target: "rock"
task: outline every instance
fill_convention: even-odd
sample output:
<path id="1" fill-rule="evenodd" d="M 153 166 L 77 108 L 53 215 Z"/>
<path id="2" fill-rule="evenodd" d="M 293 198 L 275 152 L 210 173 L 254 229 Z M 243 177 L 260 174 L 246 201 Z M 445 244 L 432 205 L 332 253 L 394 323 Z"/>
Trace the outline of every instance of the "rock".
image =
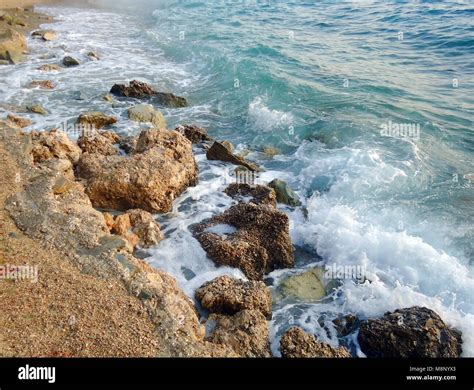
<path id="1" fill-rule="evenodd" d="M 148 84 L 134 80 L 127 85 L 121 84 L 115 84 L 112 88 L 110 92 L 111 94 L 119 96 L 126 97 L 141 99 L 150 97 L 156 95 L 157 92 L 150 86 Z"/>
<path id="2" fill-rule="evenodd" d="M 412 307 L 385 313 L 383 317 L 362 322 L 359 331 L 358 340 L 362 351 L 369 357 L 419 358 L 449 358 L 460 357 L 462 350 L 461 332 L 448 327 L 435 312 L 424 307 Z"/>
<path id="3" fill-rule="evenodd" d="M 57 71 L 58 73 L 61 69 L 59 65 L 55 64 L 44 64 L 38 68 L 39 71 L 48 72 Z"/>
<path id="4" fill-rule="evenodd" d="M 55 84 L 52 81 L 48 80 L 33 80 L 30 84 L 30 88 L 35 88 L 39 87 L 40 89 L 51 90 L 55 88 Z"/>
<path id="5" fill-rule="evenodd" d="M 308 302 L 313 302 L 322 299 L 326 294 L 324 285 L 321 281 L 323 277 L 324 271 L 319 268 L 315 268 L 300 274 L 291 276 L 283 280 L 278 287 L 278 292 L 282 294 L 283 298 L 289 297 Z"/>
<path id="6" fill-rule="evenodd" d="M 348 358 L 352 357 L 349 351 L 344 347 L 335 348 L 325 343 L 319 342 L 313 335 L 306 333 L 302 328 L 294 327 L 285 332 L 280 341 L 280 351 L 283 358 Z"/>
<path id="7" fill-rule="evenodd" d="M 225 193 L 229 196 L 241 202 L 251 202 L 257 204 L 264 204 L 276 207 L 276 196 L 274 190 L 266 186 L 258 185 L 251 185 L 243 183 L 232 183 L 225 189 Z"/>
<path id="8" fill-rule="evenodd" d="M 138 138 L 133 136 L 127 136 L 129 137 L 122 138 L 119 143 L 119 147 L 128 154 L 132 154 L 135 149 L 137 144 Z"/>
<path id="9" fill-rule="evenodd" d="M 178 96 L 171 93 L 157 92 L 153 100 L 155 101 L 162 106 L 166 107 L 175 108 L 179 108 L 186 107 L 189 105 L 188 104 L 185 98 L 183 97 Z"/>
<path id="10" fill-rule="evenodd" d="M 138 245 L 139 241 L 139 237 L 131 231 L 131 227 L 130 216 L 127 214 L 123 214 L 118 216 L 114 219 L 114 223 L 111 230 L 112 233 L 123 237 L 130 245 L 130 251 Z"/>
<path id="11" fill-rule="evenodd" d="M 235 350 L 238 355 L 249 358 L 258 358 L 271 357 L 269 342 L 269 336 L 268 325 L 265 318 L 260 311 L 254 310 L 243 310 L 232 316 L 227 316 L 219 314 L 211 314 L 206 324 L 209 331 L 206 339 L 213 343 L 229 346 Z"/>
<path id="12" fill-rule="evenodd" d="M 111 94 L 107 94 L 103 96 L 103 100 L 110 102 L 113 102 L 113 96 Z"/>
<path id="13" fill-rule="evenodd" d="M 104 131 L 99 131 L 93 130 L 84 132 L 79 138 L 77 142 L 83 153 L 87 152 L 90 153 L 96 153 L 105 156 L 111 156 L 119 154 L 119 150 L 113 144 L 118 142 L 118 138 L 111 137 L 110 134 L 112 132 Z"/>
<path id="14" fill-rule="evenodd" d="M 49 113 L 40 105 L 36 105 L 30 105 L 26 106 L 26 109 L 30 112 L 42 115 L 46 115 Z"/>
<path id="15" fill-rule="evenodd" d="M 67 192 L 75 187 L 75 182 L 63 176 L 59 176 L 56 180 L 52 188 L 54 195 L 61 195 L 67 193 Z"/>
<path id="16" fill-rule="evenodd" d="M 267 185 L 275 190 L 278 203 L 283 203 L 294 207 L 302 205 L 298 197 L 294 191 L 289 187 L 287 183 L 279 179 L 275 179 Z"/>
<path id="17" fill-rule="evenodd" d="M 35 38 L 41 39 L 45 41 L 52 41 L 57 39 L 58 37 L 58 33 L 52 30 L 37 30 L 31 33 L 32 37 Z"/>
<path id="18" fill-rule="evenodd" d="M 23 61 L 25 57 L 24 54 L 27 49 L 27 43 L 25 37 L 21 34 L 15 30 L 10 28 L 5 30 L 0 30 L 0 60 L 8 61 L 12 64 L 17 64 Z"/>
<path id="19" fill-rule="evenodd" d="M 77 124 L 82 126 L 87 125 L 95 129 L 100 129 L 106 126 L 111 125 L 117 123 L 117 118 L 112 116 L 107 115 L 101 112 L 87 112 L 80 115 L 77 120 Z"/>
<path id="20" fill-rule="evenodd" d="M 29 126 L 33 124 L 33 122 L 29 119 L 16 116 L 12 115 L 13 114 L 8 114 L 6 124 L 11 127 L 14 128 L 24 128 Z"/>
<path id="21" fill-rule="evenodd" d="M 179 132 L 183 135 L 193 143 L 196 144 L 207 141 L 210 141 L 211 139 L 208 135 L 205 129 L 199 127 L 194 125 L 180 125 L 174 130 Z"/>
<path id="22" fill-rule="evenodd" d="M 100 60 L 100 56 L 96 52 L 92 51 L 87 54 L 87 55 L 91 60 L 95 60 L 96 61 Z"/>
<path id="23" fill-rule="evenodd" d="M 143 248 L 148 248 L 158 244 L 158 243 L 164 239 L 164 236 L 160 229 L 160 225 L 153 217 L 150 213 L 140 209 L 133 209 L 127 211 L 128 216 L 129 214 L 133 233 L 135 233 L 139 238 L 139 245 Z"/>
<path id="24" fill-rule="evenodd" d="M 344 337 L 355 331 L 359 324 L 359 320 L 357 316 L 350 314 L 347 315 L 338 317 L 332 321 L 334 324 L 337 331 L 338 338 L 339 337 Z"/>
<path id="25" fill-rule="evenodd" d="M 247 277 L 252 280 L 262 280 L 264 275 L 276 269 L 283 268 L 289 268 L 294 266 L 294 250 L 289 233 L 289 221 L 287 215 L 271 206 L 241 203 L 232 207 L 222 214 L 195 225 L 192 229 L 195 238 L 199 241 L 209 257 L 218 264 L 236 267 L 242 270 Z M 220 230 L 228 231 L 230 234 L 221 234 Z"/>
<path id="26" fill-rule="evenodd" d="M 177 107 L 186 107 L 187 103 L 185 99 L 170 93 L 166 93 L 158 92 L 149 85 L 143 82 L 133 80 L 128 85 L 124 84 L 115 84 L 111 89 L 110 93 L 118 96 L 134 98 L 138 99 L 153 98 L 154 101 L 163 106 L 176 108 Z"/>
<path id="27" fill-rule="evenodd" d="M 244 281 L 232 278 L 228 276 L 222 276 L 205 284 L 195 291 L 195 295 L 202 307 L 212 313 L 216 313 L 229 315 L 233 315 L 244 309 L 257 310 L 261 312 L 267 319 L 271 319 L 272 313 L 272 300 L 270 291 L 266 285 L 260 281 Z"/>
<path id="28" fill-rule="evenodd" d="M 32 155 L 33 155 L 34 162 L 43 162 L 53 158 L 66 159 L 70 160 L 73 164 L 77 163 L 81 155 L 81 149 L 69 139 L 66 133 L 55 128 L 54 130 L 41 132 L 35 131 L 30 132 L 33 143 Z"/>
<path id="29" fill-rule="evenodd" d="M 78 60 L 70 56 L 65 56 L 67 57 L 64 57 L 62 62 L 65 67 L 72 67 L 79 66 L 80 64 Z"/>
<path id="30" fill-rule="evenodd" d="M 155 128 L 162 129 L 166 129 L 167 126 L 166 121 L 162 113 L 154 108 L 151 104 L 140 104 L 133 107 L 129 108 L 128 113 L 131 120 L 138 122 L 149 122 L 153 124 Z"/>
<path id="31" fill-rule="evenodd" d="M 137 146 L 132 155 L 128 156 L 105 156 L 98 154 L 84 153 L 79 164 L 78 171 L 83 178 L 87 179 L 86 190 L 95 206 L 109 209 L 126 210 L 133 208 L 139 208 L 151 212 L 169 212 L 172 208 L 172 202 L 178 196 L 189 186 L 197 183 L 197 166 L 192 151 L 192 144 L 185 138 L 175 131 L 154 129 L 146 131 L 142 131 L 137 142 Z"/>
<path id="32" fill-rule="evenodd" d="M 234 154 L 227 144 L 222 143 L 224 142 L 215 141 L 211 147 L 206 154 L 208 160 L 217 160 L 222 161 L 229 162 L 235 165 L 239 165 L 243 166 L 252 171 L 258 171 L 260 170 L 255 164 L 248 162 L 244 159 Z"/>

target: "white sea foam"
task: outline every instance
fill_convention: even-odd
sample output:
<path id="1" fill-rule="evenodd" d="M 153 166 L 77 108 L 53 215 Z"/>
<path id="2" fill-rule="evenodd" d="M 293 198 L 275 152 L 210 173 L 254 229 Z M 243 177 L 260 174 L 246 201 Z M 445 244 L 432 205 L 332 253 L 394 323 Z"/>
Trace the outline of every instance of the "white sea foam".
<path id="1" fill-rule="evenodd" d="M 249 118 L 256 130 L 269 131 L 293 125 L 294 121 L 293 114 L 277 110 L 271 109 L 265 105 L 265 101 L 262 97 L 258 96 L 249 104 L 248 114 Z"/>

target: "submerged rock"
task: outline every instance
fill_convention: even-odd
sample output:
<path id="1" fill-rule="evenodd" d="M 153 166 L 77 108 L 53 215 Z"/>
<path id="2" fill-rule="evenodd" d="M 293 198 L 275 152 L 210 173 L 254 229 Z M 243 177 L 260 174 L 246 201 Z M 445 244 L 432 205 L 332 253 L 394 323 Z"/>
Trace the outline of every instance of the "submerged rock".
<path id="1" fill-rule="evenodd" d="M 180 134 L 174 131 L 152 129 L 141 133 L 138 139 L 136 148 L 131 156 L 105 156 L 95 153 L 84 153 L 79 163 L 78 174 L 87 180 L 86 189 L 87 193 L 96 207 L 120 210 L 127 210 L 133 208 L 139 208 L 151 212 L 169 212 L 172 208 L 172 202 L 178 196 L 189 186 L 197 183 L 197 165 L 193 156 L 191 143 Z"/>
<path id="2" fill-rule="evenodd" d="M 448 327 L 435 312 L 424 307 L 412 307 L 385 313 L 383 317 L 375 319 L 370 319 L 362 323 L 359 331 L 358 340 L 362 351 L 369 357 L 421 358 L 449 358 L 460 357 L 462 350 L 461 332 Z"/>
<path id="3" fill-rule="evenodd" d="M 117 118 L 109 115 L 107 115 L 101 112 L 85 112 L 79 116 L 76 123 L 79 125 L 86 125 L 96 129 L 100 129 L 106 126 L 111 125 L 117 123 Z"/>
<path id="4" fill-rule="evenodd" d="M 151 104 L 140 104 L 132 107 L 128 110 L 128 114 L 130 119 L 137 122 L 148 122 L 153 124 L 155 128 L 162 129 L 166 129 L 167 127 L 166 121 L 162 113 L 154 108 Z"/>
<path id="5" fill-rule="evenodd" d="M 278 179 L 275 179 L 267 185 L 275 190 L 278 203 L 281 203 L 296 207 L 301 205 L 299 198 L 295 192 L 290 188 L 286 182 Z"/>
<path id="6" fill-rule="evenodd" d="M 80 62 L 76 59 L 70 56 L 67 56 L 63 58 L 62 64 L 66 67 L 72 67 L 79 66 L 80 64 Z"/>
<path id="7" fill-rule="evenodd" d="M 73 142 L 69 138 L 66 133 L 57 129 L 41 132 L 35 131 L 30 132 L 33 144 L 32 153 L 34 162 L 41 162 L 55 158 L 62 159 L 69 159 L 73 164 L 77 163 L 81 155 L 81 149 Z"/>
<path id="8" fill-rule="evenodd" d="M 30 105 L 26 106 L 27 111 L 38 114 L 43 115 L 47 115 L 48 113 L 41 105 L 33 104 L 35 105 Z"/>
<path id="9" fill-rule="evenodd" d="M 59 65 L 55 64 L 44 64 L 37 69 L 40 71 L 47 72 L 58 71 L 58 73 L 61 69 L 61 67 Z"/>
<path id="10" fill-rule="evenodd" d="M 94 130 L 85 132 L 80 136 L 77 142 L 83 153 L 85 152 L 94 154 L 95 153 L 106 156 L 119 155 L 119 150 L 113 145 L 120 141 L 120 137 L 115 133 L 108 131 L 98 131 Z"/>
<path id="11" fill-rule="evenodd" d="M 348 358 L 352 357 L 349 351 L 344 347 L 340 347 L 336 348 L 332 347 L 328 344 L 320 342 L 312 335 L 307 333 L 302 329 L 298 327 L 293 327 L 284 333 L 280 340 L 280 351 L 283 358 Z"/>
<path id="12" fill-rule="evenodd" d="M 271 357 L 269 341 L 269 334 L 267 321 L 260 311 L 254 310 L 243 310 L 232 316 L 228 316 L 219 314 L 211 314 L 206 324 L 208 331 L 207 340 L 213 343 L 225 345 L 231 347 L 240 357 L 255 358 Z"/>
<path id="13" fill-rule="evenodd" d="M 229 196 L 241 202 L 251 202 L 257 204 L 264 204 L 276 207 L 276 196 L 274 190 L 266 186 L 258 185 L 253 185 L 242 183 L 232 183 L 225 189 L 225 193 Z"/>
<path id="14" fill-rule="evenodd" d="M 261 281 L 264 275 L 276 269 L 294 267 L 294 250 L 289 233 L 289 223 L 288 216 L 271 206 L 241 203 L 232 207 L 222 214 L 202 222 L 192 228 L 194 236 L 199 241 L 209 257 L 218 264 L 236 267 L 242 270 L 249 279 Z M 228 234 L 219 234 L 212 229 L 221 225 L 229 226 L 235 230 Z"/>
<path id="15" fill-rule="evenodd" d="M 14 29 L 9 28 L 5 30 L 0 31 L 0 60 L 7 61 L 12 64 L 17 64 L 23 61 L 25 57 L 24 54 L 27 49 L 27 43 L 25 37 Z"/>
<path id="16" fill-rule="evenodd" d="M 179 132 L 183 135 L 193 143 L 196 144 L 207 141 L 210 141 L 211 139 L 208 135 L 206 130 L 197 126 L 193 125 L 180 125 L 174 130 Z"/>
<path id="17" fill-rule="evenodd" d="M 159 104 L 165 107 L 176 108 L 180 108 L 189 106 L 188 105 L 187 100 L 183 97 L 172 94 L 174 93 L 157 92 L 153 99 L 155 101 Z"/>
<path id="18" fill-rule="evenodd" d="M 290 276 L 282 281 L 277 290 L 284 297 L 290 297 L 309 302 L 313 301 L 317 301 L 323 298 L 326 294 L 325 287 L 321 280 L 322 280 L 324 272 L 319 268 L 313 268 L 313 269 L 297 275 Z"/>
<path id="19" fill-rule="evenodd" d="M 258 171 L 260 170 L 256 164 L 251 163 L 247 161 L 243 158 L 234 154 L 231 147 L 227 144 L 223 142 L 215 141 L 209 150 L 207 151 L 206 156 L 208 160 L 217 160 L 231 163 L 235 165 L 239 165 L 243 166 L 252 171 Z"/>
<path id="20" fill-rule="evenodd" d="M 195 295 L 202 307 L 212 313 L 231 315 L 235 314 L 244 309 L 259 310 L 267 319 L 271 319 L 272 313 L 272 300 L 270 291 L 266 285 L 260 281 L 244 281 L 232 278 L 228 276 L 222 276 L 211 281 L 205 284 L 195 291 Z"/>

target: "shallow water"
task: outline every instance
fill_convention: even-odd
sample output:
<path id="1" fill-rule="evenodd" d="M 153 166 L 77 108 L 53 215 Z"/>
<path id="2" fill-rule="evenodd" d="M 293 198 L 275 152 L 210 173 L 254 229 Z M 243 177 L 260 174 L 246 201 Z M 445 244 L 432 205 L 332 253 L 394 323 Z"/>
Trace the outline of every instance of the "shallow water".
<path id="1" fill-rule="evenodd" d="M 264 182 L 279 178 L 287 181 L 302 198 L 304 209 L 283 208 L 291 218 L 291 234 L 297 249 L 297 270 L 275 270 L 266 282 L 274 288 L 282 278 L 313 266 L 356 265 L 364 268 L 367 281 L 362 283 L 347 278 L 326 300 L 316 303 L 287 300 L 276 302 L 271 326 L 273 351 L 277 353 L 279 335 L 292 324 L 301 326 L 334 345 L 345 344 L 357 351 L 354 335 L 338 340 L 331 321 L 340 314 L 355 313 L 362 318 L 382 315 L 385 311 L 420 304 L 436 310 L 447 322 L 463 331 L 464 355 L 474 357 L 474 185 L 467 175 L 474 173 L 474 83 L 474 5 L 469 2 L 284 2 L 182 2 L 144 1 L 140 9 L 126 1 L 114 2 L 115 8 L 98 10 L 57 8 L 43 8 L 59 18 L 53 28 L 61 33 L 58 41 L 46 43 L 31 41 L 32 61 L 16 67 L 0 67 L 1 100 L 13 104 L 39 102 L 52 114 L 35 120 L 35 128 L 53 127 L 76 118 L 79 112 L 92 109 L 122 116 L 117 132 L 136 133 L 140 127 L 126 119 L 126 102 L 112 106 L 101 99 L 114 83 L 137 78 L 186 97 L 192 105 L 185 109 L 163 109 L 170 128 L 179 123 L 195 123 L 206 127 L 212 137 L 230 140 L 266 169 L 259 179 Z M 221 191 L 232 181 L 230 165 L 207 161 L 203 152 L 196 149 L 200 170 L 200 183 L 181 196 L 170 215 L 158 216 L 167 238 L 151 251 L 150 263 L 173 274 L 189 296 L 204 282 L 224 273 L 243 278 L 239 270 L 215 267 L 188 230 L 189 225 L 227 209 L 233 202 Z M 37 66 L 55 61 L 40 58 L 49 50 L 57 61 L 68 53 L 84 61 L 83 66 L 47 76 L 36 71 Z M 381 132 L 383 124 L 412 124 L 415 131 L 408 137 L 386 137 Z M 40 78 L 52 79 L 59 87 L 47 92 L 24 88 L 31 80 Z M 102 61 L 85 61 L 85 54 L 92 49 L 101 54 Z M 271 158 L 262 151 L 271 146 L 280 152 Z M 81 92 L 85 99 L 76 101 L 74 92 Z"/>

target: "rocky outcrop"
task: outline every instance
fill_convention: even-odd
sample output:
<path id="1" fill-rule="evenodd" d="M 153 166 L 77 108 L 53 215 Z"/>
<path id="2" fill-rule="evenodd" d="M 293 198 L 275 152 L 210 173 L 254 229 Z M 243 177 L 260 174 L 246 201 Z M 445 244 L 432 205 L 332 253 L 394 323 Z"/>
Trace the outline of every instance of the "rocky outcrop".
<path id="1" fill-rule="evenodd" d="M 117 123 L 117 118 L 113 116 L 107 115 L 101 112 L 85 112 L 79 116 L 76 123 L 83 126 L 88 126 L 95 129 L 100 129 L 107 126 Z"/>
<path id="2" fill-rule="evenodd" d="M 289 206 L 296 207 L 301 205 L 299 198 L 295 192 L 289 187 L 287 183 L 279 179 L 275 179 L 267 185 L 274 189 L 276 194 L 277 202 L 289 205 Z"/>
<path id="3" fill-rule="evenodd" d="M 105 156 L 111 156 L 119 154 L 119 149 L 113 145 L 120 142 L 120 138 L 117 134 L 110 131 L 99 131 L 93 130 L 84 132 L 79 138 L 77 142 L 83 153 L 99 154 Z"/>
<path id="4" fill-rule="evenodd" d="M 260 281 L 244 281 L 232 278 L 228 276 L 222 276 L 205 284 L 195 291 L 195 295 L 202 307 L 212 313 L 216 313 L 229 315 L 233 315 L 244 309 L 260 311 L 267 319 L 271 319 L 272 313 L 272 300 L 270 291 L 266 285 Z"/>
<path id="5" fill-rule="evenodd" d="M 67 56 L 63 58 L 62 63 L 65 67 L 72 67 L 79 66 L 80 64 L 80 62 L 76 59 L 70 56 Z"/>
<path id="6" fill-rule="evenodd" d="M 422 307 L 412 307 L 385 313 L 383 317 L 362 322 L 359 332 L 358 339 L 361 349 L 368 357 L 424 358 L 448 358 L 459 357 L 462 351 L 462 341 L 460 332 L 447 326 L 435 311 Z"/>
<path id="7" fill-rule="evenodd" d="M 172 208 L 172 202 L 178 196 L 189 186 L 197 183 L 197 165 L 193 156 L 191 143 L 179 133 L 173 131 L 154 129 L 141 132 L 136 147 L 130 156 L 105 156 L 95 153 L 84 153 L 78 165 L 78 174 L 86 180 L 86 191 L 95 207 L 99 207 L 118 210 L 127 210 L 133 208 L 139 208 L 151 212 L 169 212 Z"/>
<path id="8" fill-rule="evenodd" d="M 187 138 L 194 144 L 198 144 L 204 142 L 212 140 L 208 135 L 206 130 L 195 125 L 181 125 L 176 127 L 175 131 L 177 131 Z"/>
<path id="9" fill-rule="evenodd" d="M 251 202 L 257 204 L 264 204 L 276 207 L 276 196 L 274 190 L 266 186 L 258 185 L 253 185 L 242 183 L 233 183 L 228 186 L 225 190 L 226 194 L 240 202 Z"/>
<path id="10" fill-rule="evenodd" d="M 25 37 L 14 29 L 9 28 L 5 30 L 0 30 L 0 60 L 7 61 L 12 64 L 17 64 L 23 61 L 25 57 L 24 54 L 27 49 L 27 43 Z"/>
<path id="11" fill-rule="evenodd" d="M 74 143 L 70 140 L 66 133 L 55 128 L 54 130 L 41 132 L 37 131 L 33 131 L 30 133 L 33 144 L 31 153 L 35 162 L 41 162 L 55 158 L 60 159 L 69 159 L 73 164 L 77 163 L 81 155 L 81 149 Z"/>
<path id="12" fill-rule="evenodd" d="M 188 357 L 207 356 L 238 356 L 234 350 L 222 344 L 213 344 L 204 340 L 205 330 L 199 321 L 193 302 L 179 289 L 175 280 L 165 273 L 152 268 L 144 262 L 132 256 L 124 239 L 110 234 L 103 215 L 92 207 L 81 183 L 75 182 L 71 161 L 67 159 L 51 159 L 34 165 L 29 162 L 27 153 L 15 169 L 22 181 L 17 193 L 10 196 L 5 203 L 5 208 L 18 226 L 27 236 L 61 253 L 64 261 L 69 261 L 84 275 L 89 275 L 92 281 L 98 278 L 111 284 L 122 283 L 125 290 L 139 302 L 140 310 L 148 316 L 155 326 L 155 335 L 158 342 L 160 356 Z M 12 133 L 5 138 L 3 132 L 0 136 L 0 150 L 14 150 L 18 154 L 29 151 L 28 144 L 21 146 L 28 139 L 21 134 Z M 138 212 L 130 214 L 130 221 L 146 221 L 147 217 Z M 47 273 L 41 277 L 42 283 L 46 283 L 57 277 Z M 133 317 L 136 313 L 127 314 Z M 71 184 L 64 186 L 69 180 Z"/>
<path id="13" fill-rule="evenodd" d="M 260 311 L 254 310 L 242 310 L 233 316 L 229 316 L 217 314 L 211 314 L 206 324 L 208 331 L 207 340 L 213 343 L 227 346 L 232 348 L 240 356 L 250 358 L 258 358 L 271 357 L 269 342 L 269 334 L 267 321 Z"/>
<path id="14" fill-rule="evenodd" d="M 271 206 L 241 203 L 232 207 L 222 214 L 196 225 L 192 228 L 194 236 L 199 241 L 209 257 L 217 264 L 240 268 L 250 280 L 262 280 L 264 275 L 278 268 L 288 268 L 294 266 L 294 251 L 289 232 L 289 221 L 287 215 Z"/>
<path id="15" fill-rule="evenodd" d="M 283 358 L 348 358 L 352 357 L 349 351 L 344 347 L 340 347 L 336 348 L 332 347 L 328 344 L 320 342 L 313 335 L 306 333 L 302 328 L 294 327 L 284 333 L 280 340 L 280 351 Z"/>
<path id="16" fill-rule="evenodd" d="M 134 121 L 142 123 L 143 122 L 148 122 L 152 124 L 155 128 L 162 129 L 166 129 L 167 127 L 166 121 L 162 113 L 154 108 L 151 104 L 141 104 L 130 108 L 128 111 L 129 118 Z"/>
<path id="17" fill-rule="evenodd" d="M 208 160 L 217 160 L 231 163 L 231 164 L 243 166 L 252 171 L 259 171 L 260 169 L 254 164 L 247 161 L 243 158 L 234 154 L 229 144 L 223 142 L 215 141 L 209 150 L 207 151 L 206 156 Z"/>
<path id="18" fill-rule="evenodd" d="M 150 99 L 160 105 L 173 108 L 185 107 L 187 106 L 187 102 L 185 98 L 170 93 L 158 92 L 149 85 L 143 82 L 134 80 L 127 84 L 115 84 L 109 92 L 117 96 L 141 99 Z"/>
<path id="19" fill-rule="evenodd" d="M 41 105 L 37 104 L 33 104 L 31 105 L 27 105 L 26 107 L 27 111 L 37 114 L 42 115 L 47 115 L 48 113 Z"/>

